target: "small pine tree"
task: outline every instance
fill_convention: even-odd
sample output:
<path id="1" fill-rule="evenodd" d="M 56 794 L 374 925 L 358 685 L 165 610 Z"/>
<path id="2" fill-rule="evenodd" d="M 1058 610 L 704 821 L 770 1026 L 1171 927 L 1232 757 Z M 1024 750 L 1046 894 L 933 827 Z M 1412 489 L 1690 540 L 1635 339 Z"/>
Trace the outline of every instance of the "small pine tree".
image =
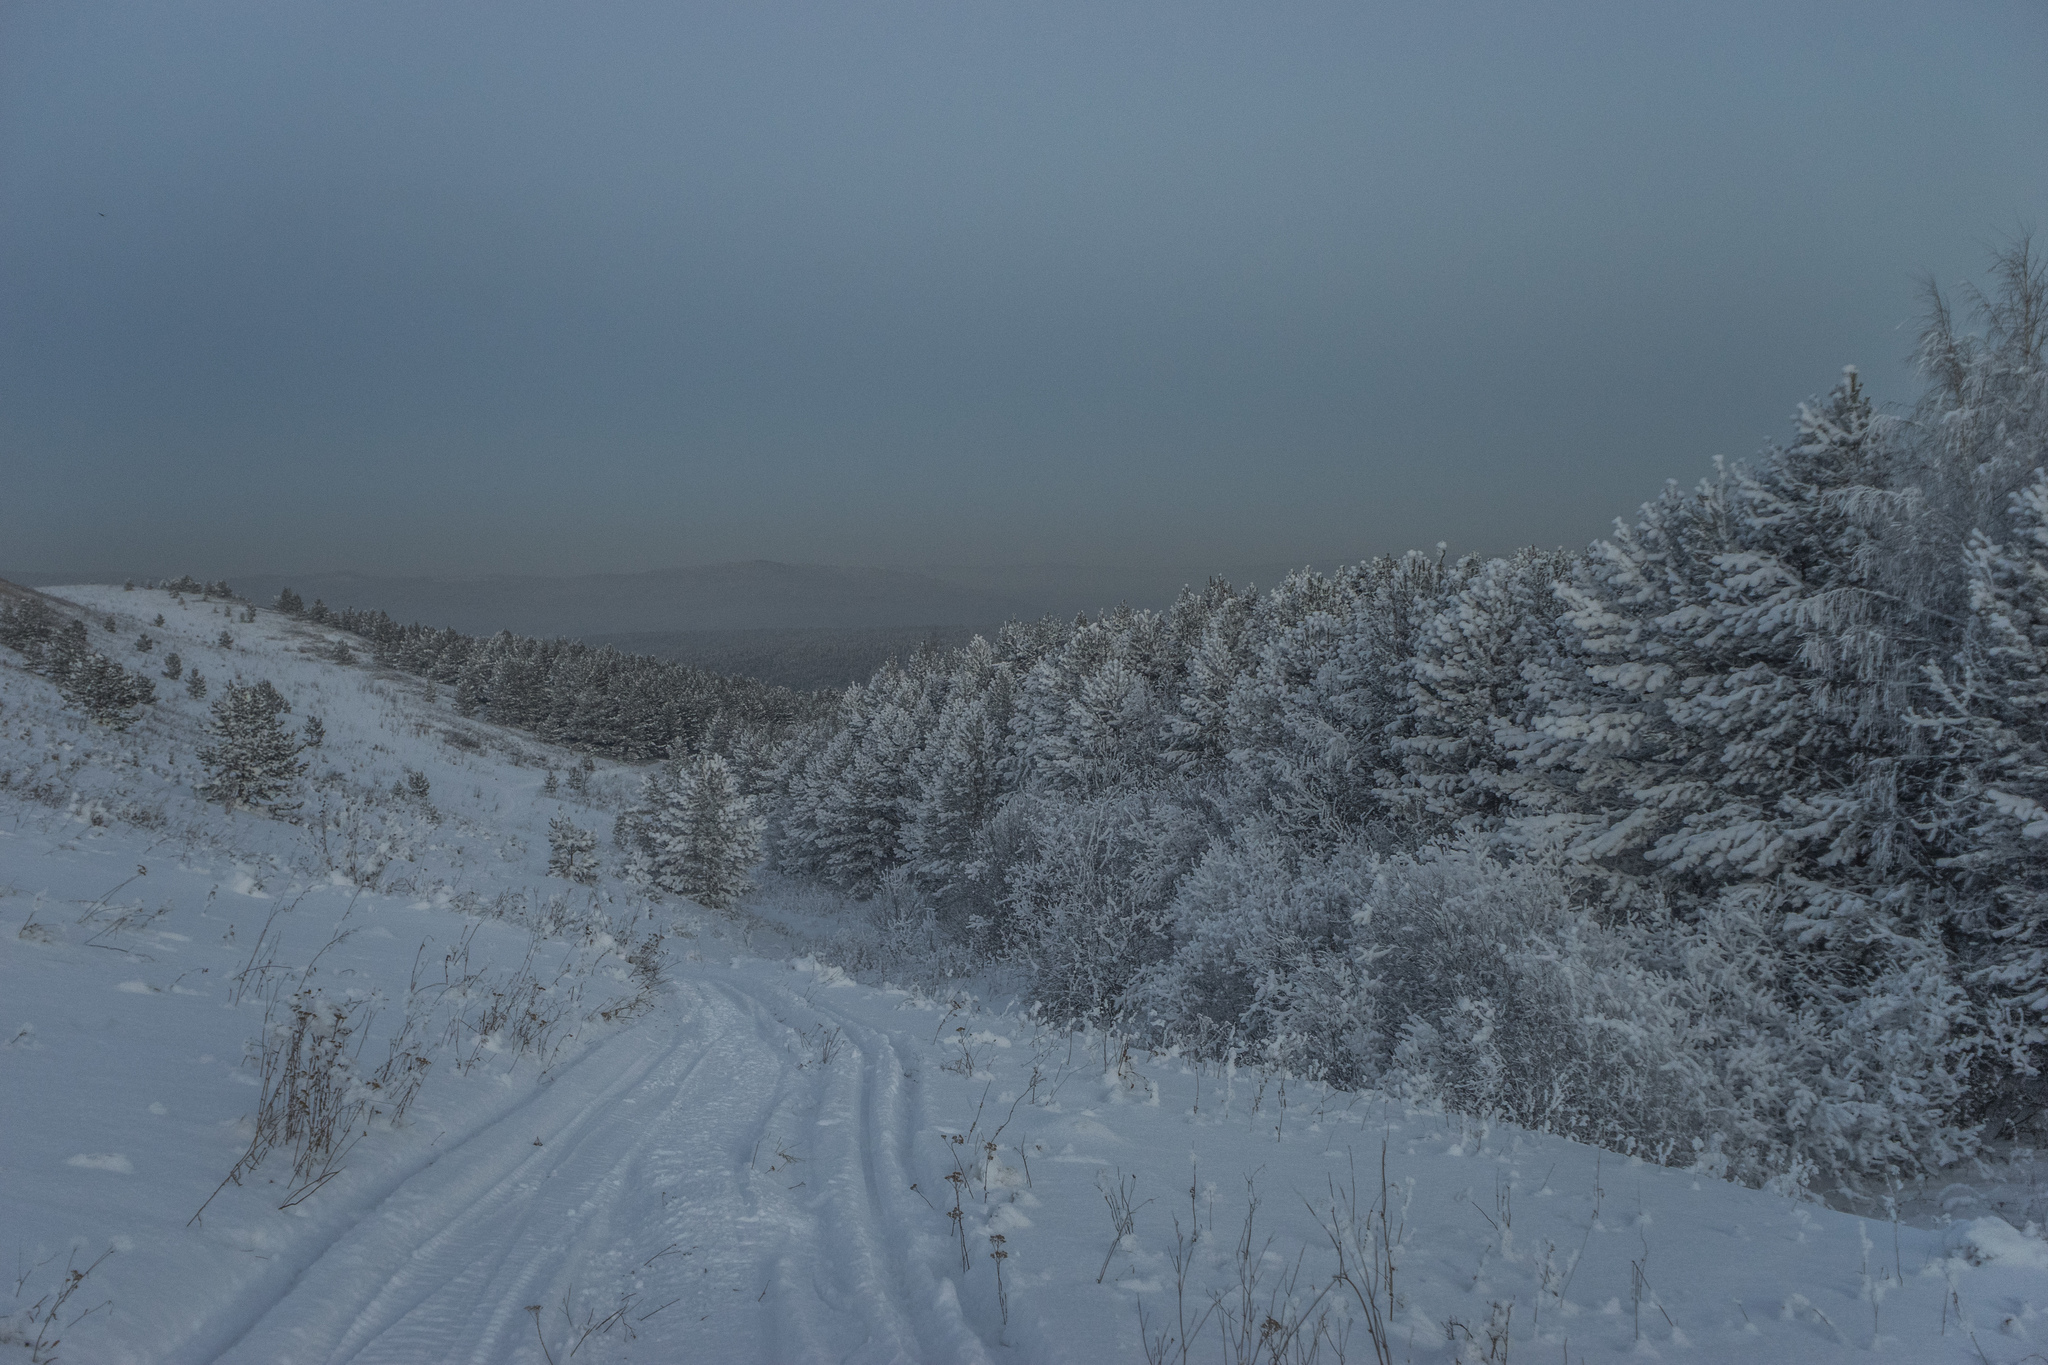
<path id="1" fill-rule="evenodd" d="M 164 627 L 166 623 L 165 616 L 161 613 L 157 613 L 154 618 L 153 625 L 158 628 Z"/>
<path id="2" fill-rule="evenodd" d="M 224 650 L 232 650 L 234 641 L 231 634 L 225 630 L 221 630 L 217 642 L 218 647 Z"/>
<path id="3" fill-rule="evenodd" d="M 213 706 L 215 744 L 197 755 L 210 771 L 208 781 L 201 787 L 201 795 L 231 811 L 240 806 L 263 807 L 276 814 L 293 808 L 284 803 L 306 766 L 297 757 L 303 747 L 284 730 L 278 718 L 290 706 L 268 681 L 246 686 L 232 682 Z"/>
<path id="4" fill-rule="evenodd" d="M 354 657 L 345 640 L 337 638 L 332 643 L 328 656 L 332 662 L 345 666 L 353 665 Z"/>
<path id="5" fill-rule="evenodd" d="M 759 859 L 764 821 L 755 814 L 755 800 L 741 793 L 730 769 L 722 757 L 708 753 L 670 763 L 645 780 L 643 805 L 629 814 L 626 832 L 639 873 L 659 888 L 684 895 L 714 909 L 730 907 L 751 886 L 750 870 Z"/>
<path id="6" fill-rule="evenodd" d="M 202 700 L 207 696 L 208 685 L 202 671 L 196 668 L 191 671 L 186 680 L 186 689 L 188 696 L 195 700 Z"/>
<path id="7" fill-rule="evenodd" d="M 324 744 L 325 730 L 323 721 L 316 715 L 308 715 L 302 726 L 302 737 L 304 746 L 310 748 L 319 748 Z"/>
<path id="8" fill-rule="evenodd" d="M 580 828 L 566 817 L 558 816 L 550 820 L 550 852 L 548 871 L 550 875 L 563 877 L 582 884 L 594 884 L 598 877 L 597 840 L 595 833 Z"/>
<path id="9" fill-rule="evenodd" d="M 288 586 L 281 589 L 275 604 L 277 610 L 284 614 L 296 617 L 302 615 L 305 609 L 303 599 Z"/>
<path id="10" fill-rule="evenodd" d="M 149 680 L 96 653 L 89 653 L 73 661 L 60 680 L 61 690 L 96 722 L 117 729 L 125 729 L 134 719 L 134 708 L 155 701 L 154 686 Z"/>
<path id="11" fill-rule="evenodd" d="M 557 796 L 559 785 L 559 780 L 556 772 L 551 767 L 546 773 L 542 786 L 542 794 L 551 797 Z"/>
<path id="12" fill-rule="evenodd" d="M 162 676 L 171 681 L 178 681 L 183 673 L 183 662 L 181 656 L 176 652 L 170 652 L 165 657 L 162 672 Z"/>
<path id="13" fill-rule="evenodd" d="M 141 652 L 150 652 L 154 647 L 154 639 L 146 633 L 142 633 L 137 640 L 134 648 Z"/>

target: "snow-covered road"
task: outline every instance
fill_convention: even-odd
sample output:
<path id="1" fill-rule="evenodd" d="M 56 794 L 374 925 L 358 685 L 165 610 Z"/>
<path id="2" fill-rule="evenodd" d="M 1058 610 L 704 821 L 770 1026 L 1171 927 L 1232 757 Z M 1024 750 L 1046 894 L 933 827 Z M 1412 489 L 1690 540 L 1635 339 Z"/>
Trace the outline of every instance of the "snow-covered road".
<path id="1" fill-rule="evenodd" d="M 610 1039 L 528 1099 L 399 1184 L 297 1274 L 288 1292 L 254 1313 L 219 1358 L 247 1362 L 503 1361 L 548 1347 L 558 1360 L 582 1344 L 581 1359 L 637 1335 L 636 1355 L 661 1359 L 664 1339 L 700 1359 L 974 1362 L 990 1358 L 947 1284 L 908 1255 L 910 1205 L 922 1211 L 907 1160 L 912 1131 L 904 1071 L 887 1035 L 767 983 L 701 979 L 684 984 L 659 1015 Z M 583 1332 L 624 1307 L 610 1331 Z M 194 1343 L 196 1359 L 213 1355 L 213 1343 Z"/>
<path id="2" fill-rule="evenodd" d="M 1389 1211 L 1400 1284 L 1384 1326 L 1392 1360 L 1514 1360 L 2039 1361 L 2048 1332 L 2048 1245 L 2031 1152 L 1995 1210 L 1966 1165 L 1903 1221 L 1868 1220 L 1556 1137 L 1091 1031 L 1067 1032 L 916 970 L 923 989 L 861 984 L 819 959 L 856 908 L 767 884 L 738 915 L 717 915 L 615 880 L 574 888 L 544 871 L 553 820 L 593 829 L 629 795 L 635 774 L 601 763 L 578 792 L 548 794 L 544 775 L 574 758 L 459 716 L 413 681 L 342 666 L 305 627 L 263 616 L 220 645 L 225 606 L 80 590 L 128 639 L 145 627 L 217 676 L 268 676 L 326 722 L 317 806 L 297 825 L 195 803 L 205 703 L 172 689 L 126 733 L 79 721 L 45 680 L 0 668 L 0 1241 L 17 1265 L 11 1301 L 0 1295 L 0 1344 L 71 1362 L 809 1362 L 1072 1362 L 1264 1358 L 1269 1323 L 1291 1324 L 1291 1362 L 1375 1359 L 1327 1235 L 1340 1209 Z M 257 1133 L 267 1029 L 301 988 L 350 1013 L 365 1070 L 415 1021 L 432 1070 L 400 1121 L 367 1122 L 336 1177 L 303 1200 L 286 1150 L 215 1192 Z M 495 1009 L 511 998 L 550 1017 L 523 1042 Z M 662 981 L 626 966 L 658 938 Z"/>

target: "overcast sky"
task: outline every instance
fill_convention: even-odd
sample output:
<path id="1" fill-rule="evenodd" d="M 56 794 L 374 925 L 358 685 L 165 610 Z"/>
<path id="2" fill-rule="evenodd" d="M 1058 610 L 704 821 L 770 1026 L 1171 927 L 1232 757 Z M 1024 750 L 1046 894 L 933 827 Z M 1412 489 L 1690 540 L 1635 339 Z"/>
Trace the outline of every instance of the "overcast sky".
<path id="1" fill-rule="evenodd" d="M 1445 540 L 1456 550 L 1586 542 L 1659 488 L 1787 432 L 1793 407 L 1855 361 L 1884 398 L 1907 399 L 1917 277 L 1971 278 L 1990 243 L 2048 217 L 2048 5 L 2024 3 L 1699 4 L 944 4 L 88 3 L 0 0 L 0 570 L 581 572 L 756 558 L 849 564 L 1330 562 Z"/>

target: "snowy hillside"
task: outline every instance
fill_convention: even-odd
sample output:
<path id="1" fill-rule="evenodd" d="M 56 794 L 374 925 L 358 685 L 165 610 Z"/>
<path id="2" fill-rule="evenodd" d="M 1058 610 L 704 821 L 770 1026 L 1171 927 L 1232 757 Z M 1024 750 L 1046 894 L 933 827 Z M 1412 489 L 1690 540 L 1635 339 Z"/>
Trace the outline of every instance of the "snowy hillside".
<path id="1" fill-rule="evenodd" d="M 92 648 L 155 679 L 157 697 L 125 731 L 95 723 L 4 648 L 0 655 L 0 1233 L 18 1261 L 0 1358 L 81 1361 L 1170 1361 L 2041 1360 L 2048 1351 L 2048 1197 L 1926 1191 L 1903 1221 L 1872 1221 L 1548 1136 L 1051 1028 L 927 977 L 919 990 L 857 982 L 833 964 L 818 893 L 771 886 L 724 914 L 623 881 L 607 839 L 640 774 L 460 716 L 423 680 L 376 668 L 345 636 L 244 605 L 95 586 L 52 590 L 90 621 Z M 267 679 L 288 702 L 287 729 L 322 722 L 291 820 L 201 802 L 210 710 L 185 681 L 197 668 L 213 690 Z M 603 872 L 591 886 L 547 875 L 551 820 L 597 833 Z"/>

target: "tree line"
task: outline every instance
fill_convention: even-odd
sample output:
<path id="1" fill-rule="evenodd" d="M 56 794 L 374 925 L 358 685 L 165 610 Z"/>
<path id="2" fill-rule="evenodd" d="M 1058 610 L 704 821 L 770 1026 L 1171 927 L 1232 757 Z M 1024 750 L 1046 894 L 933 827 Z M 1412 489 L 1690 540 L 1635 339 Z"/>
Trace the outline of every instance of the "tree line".
<path id="1" fill-rule="evenodd" d="M 1910 412 L 1878 413 L 1853 368 L 1824 400 L 1802 406 L 1790 440 L 1663 495 L 1589 549 L 1458 560 L 1413 554 L 1292 576 L 1263 594 L 1215 581 L 1159 611 L 1031 623 L 886 667 L 788 746 L 765 776 L 775 865 L 927 920 L 931 933 L 1020 970 L 1043 1005 L 1219 1055 L 1257 1056 L 1349 1084 L 1376 1084 L 1760 1182 L 1865 1181 L 1942 1164 L 2039 1118 L 2048 1099 L 2048 411 L 2048 272 L 2024 242 L 1995 257 L 1992 285 L 1959 315 L 1932 290 L 1918 357 L 1925 389 Z"/>

